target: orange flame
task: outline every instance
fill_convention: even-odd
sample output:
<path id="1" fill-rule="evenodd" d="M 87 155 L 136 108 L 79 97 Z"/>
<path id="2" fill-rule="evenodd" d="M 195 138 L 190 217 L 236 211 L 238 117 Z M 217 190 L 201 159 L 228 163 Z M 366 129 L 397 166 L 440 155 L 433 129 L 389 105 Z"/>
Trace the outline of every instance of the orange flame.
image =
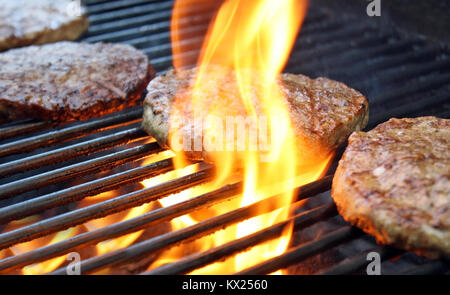
<path id="1" fill-rule="evenodd" d="M 200 248 L 215 246 L 240 238 L 288 218 L 289 212 L 286 207 L 292 202 L 295 188 L 313 181 L 322 176 L 332 155 L 316 159 L 302 156 L 301 151 L 308 147 L 298 140 L 291 122 L 289 110 L 278 78 L 288 58 L 307 9 L 307 0 L 228 0 L 223 2 L 209 28 L 201 50 L 195 77 L 191 89 L 185 93 L 178 93 L 171 111 L 171 119 L 188 105 L 194 119 L 204 119 L 211 115 L 222 120 L 209 122 L 202 130 L 204 150 L 207 137 L 220 148 L 208 150 L 207 158 L 217 166 L 217 174 L 213 182 L 202 188 L 210 190 L 226 184 L 237 170 L 242 171 L 244 188 L 242 196 L 230 204 L 219 204 L 210 209 L 174 220 L 172 226 L 177 229 L 194 224 L 201 219 L 225 213 L 230 210 L 249 205 L 273 195 L 279 195 L 277 207 L 282 209 L 255 217 L 196 241 Z M 212 264 L 193 272 L 194 274 L 231 273 L 244 269 L 258 262 L 282 254 L 288 246 L 292 232 L 292 224 L 285 228 L 281 237 L 254 247 L 223 262 Z M 201 5 L 209 1 L 199 0 L 178 1 L 175 5 L 171 24 L 174 66 L 179 71 L 189 63 L 182 58 L 184 50 L 179 33 L 184 27 L 180 19 L 181 11 L 192 5 Z M 231 144 L 220 139 L 219 135 L 224 133 L 224 121 L 228 116 L 250 119 L 246 123 L 255 122 L 257 149 L 251 147 L 251 130 L 239 139 L 239 127 L 247 127 L 234 121 L 232 127 L 233 131 Z M 165 253 L 149 269 L 177 260 L 186 253 L 178 247 Z M 171 197 L 171 202 L 161 202 L 165 206 L 202 193 L 202 189 L 184 191 L 181 199 L 180 194 Z M 171 121 L 171 142 L 180 143 L 180 131 Z M 219 90 L 225 82 L 229 84 L 225 91 Z M 269 133 L 260 132 L 269 126 Z M 183 160 L 182 154 L 177 156 Z"/>
<path id="2" fill-rule="evenodd" d="M 0 259 L 11 256 L 7 254 L 6 250 L 13 255 L 17 255 L 22 254 L 34 249 L 45 246 L 57 243 L 73 236 L 81 232 L 83 228 L 79 227 L 73 227 L 66 230 L 30 241 L 12 246 L 5 250 L 0 251 Z M 36 263 L 26 266 L 21 269 L 21 273 L 25 275 L 35 275 L 48 273 L 56 269 L 66 262 L 66 254 L 58 257 L 52 258 L 42 262 Z M 11 231 L 21 227 L 26 226 L 39 220 L 40 216 L 34 215 L 23 219 L 10 222 L 6 228 L 5 232 Z M 2 258 L 2 251 L 4 256 Z"/>

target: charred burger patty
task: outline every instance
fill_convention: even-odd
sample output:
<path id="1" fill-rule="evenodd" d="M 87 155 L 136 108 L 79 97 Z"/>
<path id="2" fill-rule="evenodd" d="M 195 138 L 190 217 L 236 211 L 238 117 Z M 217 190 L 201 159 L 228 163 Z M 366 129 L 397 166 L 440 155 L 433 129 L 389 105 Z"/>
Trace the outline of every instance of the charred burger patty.
<path id="1" fill-rule="evenodd" d="M 364 128 L 368 120 L 368 103 L 366 98 L 359 92 L 350 88 L 343 84 L 326 78 L 311 79 L 303 75 L 281 74 L 277 81 L 287 109 L 289 110 L 290 118 L 298 140 L 303 146 L 307 145 L 312 148 L 301 152 L 321 153 L 319 147 L 330 151 L 345 141 L 352 132 Z M 172 132 L 171 127 L 171 115 L 175 114 L 179 117 L 191 118 L 190 124 L 182 126 L 181 132 L 198 134 L 196 129 L 200 128 L 192 117 L 191 91 L 197 69 L 170 71 L 165 75 L 157 77 L 149 83 L 147 89 L 148 93 L 144 102 L 143 128 L 163 146 L 169 147 L 169 132 Z M 203 81 L 204 98 L 198 113 L 202 116 L 207 117 L 209 108 L 223 109 L 225 115 L 240 116 L 246 117 L 246 112 L 239 95 L 238 87 L 234 73 L 230 72 L 220 81 L 215 81 L 211 79 Z M 199 160 L 201 159 L 208 160 L 208 152 L 203 151 L 189 151 L 185 154 L 191 159 Z M 259 105 L 259 95 L 255 89 L 253 102 L 258 112 Z M 173 107 L 176 102 L 178 111 L 173 112 Z M 219 68 L 209 68 L 208 71 L 214 71 Z M 249 70 L 248 75 L 255 74 Z M 255 86 L 259 81 L 254 79 Z"/>
<path id="2" fill-rule="evenodd" d="M 375 236 L 379 243 L 393 245 L 432 257 L 450 256 L 450 120 L 433 117 L 422 117 L 413 119 L 392 119 L 367 132 L 356 132 L 350 136 L 348 146 L 339 164 L 333 181 L 332 194 L 341 215 L 348 221 Z"/>
<path id="3" fill-rule="evenodd" d="M 47 120 L 65 121 L 75 119 L 85 119 L 110 113 L 135 104 L 141 96 L 151 78 L 154 74 L 148 59 L 144 53 L 128 45 L 99 43 L 94 44 L 67 42 L 59 42 L 40 46 L 32 46 L 10 50 L 0 54 L 0 121 L 29 117 Z"/>
<path id="4" fill-rule="evenodd" d="M 0 51 L 11 48 L 25 46 L 35 44 L 42 44 L 65 40 L 76 40 L 88 27 L 87 15 L 83 11 L 82 7 L 78 6 L 77 1 L 67 0 L 0 0 Z"/>

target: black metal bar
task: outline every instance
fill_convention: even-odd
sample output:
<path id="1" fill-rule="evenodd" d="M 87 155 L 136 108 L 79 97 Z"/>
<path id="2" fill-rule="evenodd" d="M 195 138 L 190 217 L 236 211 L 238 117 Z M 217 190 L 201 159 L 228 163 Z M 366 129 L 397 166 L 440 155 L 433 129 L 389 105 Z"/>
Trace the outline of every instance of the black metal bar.
<path id="1" fill-rule="evenodd" d="M 370 261 L 367 260 L 367 255 L 371 252 L 375 252 L 379 254 L 381 259 L 384 260 L 389 259 L 400 254 L 402 251 L 388 247 L 379 247 L 363 252 L 353 257 L 345 259 L 332 267 L 315 274 L 322 275 L 336 275 L 351 274 L 356 272 L 367 266 Z"/>
<path id="2" fill-rule="evenodd" d="M 416 69 L 427 66 L 429 67 L 429 64 L 424 64 L 422 63 L 418 66 L 412 66 L 407 68 L 403 67 L 398 68 L 398 66 L 403 65 L 403 66 L 413 61 L 416 61 L 420 59 L 430 58 L 434 59 L 435 55 L 440 52 L 440 48 L 435 46 L 425 48 L 419 51 L 410 51 L 410 52 L 387 56 L 382 59 L 376 59 L 375 61 L 368 59 L 362 59 L 361 62 L 354 66 L 344 69 L 339 69 L 336 71 L 332 71 L 330 74 L 334 76 L 343 76 L 352 77 L 359 76 L 364 73 L 366 75 L 370 77 L 367 73 L 379 70 L 383 70 L 391 69 L 381 74 L 376 78 L 380 79 L 380 83 L 385 83 L 394 81 L 397 78 L 402 77 L 408 78 L 415 74 L 418 74 Z M 441 62 L 441 68 L 446 64 Z M 405 73 L 399 75 L 400 70 Z M 432 60 L 432 66 L 437 66 L 434 63 Z M 406 74 L 412 70 L 411 74 Z M 394 70 L 390 68 L 395 67 Z"/>
<path id="3" fill-rule="evenodd" d="M 152 46 L 159 45 L 165 43 L 170 43 L 170 32 L 163 32 L 159 33 L 156 33 L 146 36 L 136 38 L 124 41 L 124 43 L 132 45 L 139 48 L 144 48 Z M 194 25 L 179 31 L 180 37 L 182 40 L 190 38 L 194 38 L 204 34 L 207 30 L 207 26 L 203 24 L 199 25 Z M 152 66 L 154 63 L 154 59 L 151 60 Z M 166 56 L 167 58 L 172 56 Z"/>
<path id="4" fill-rule="evenodd" d="M 149 0 L 121 0 L 119 1 L 115 1 L 106 3 L 102 3 L 94 5 L 91 5 L 87 6 L 88 13 L 91 14 L 100 13 L 102 12 L 114 10 L 121 9 L 149 2 Z"/>
<path id="5" fill-rule="evenodd" d="M 311 33 L 305 29 L 300 37 L 297 42 L 294 48 L 295 52 L 300 52 L 308 48 L 329 42 L 333 40 L 345 40 L 348 38 L 356 36 L 361 36 L 364 34 L 368 34 L 373 33 L 374 28 L 367 25 L 361 26 L 346 26 L 335 31 L 335 30 L 320 31 L 316 32 L 310 36 Z"/>
<path id="6" fill-rule="evenodd" d="M 300 261 L 340 244 L 360 236 L 362 232 L 354 227 L 346 226 L 315 240 L 291 249 L 279 256 L 265 261 L 247 269 L 234 274 L 237 275 L 247 275 L 268 274 L 278 270 L 292 265 Z"/>
<path id="7" fill-rule="evenodd" d="M 380 79 L 380 83 L 384 83 L 387 87 L 389 84 L 393 84 L 401 82 L 407 80 L 411 80 L 417 77 L 432 74 L 436 72 L 447 72 L 450 70 L 449 65 L 450 67 L 450 60 L 443 61 L 435 60 L 435 61 L 419 64 L 421 65 L 413 66 L 409 67 L 403 70 L 397 70 L 393 69 L 385 72 L 381 75 Z"/>
<path id="8" fill-rule="evenodd" d="M 362 50 L 358 47 L 348 47 L 348 50 L 336 50 L 335 54 L 326 55 L 324 56 L 325 60 L 307 59 L 303 60 L 301 56 L 301 49 L 298 56 L 294 55 L 292 59 L 290 59 L 289 63 L 294 65 L 299 62 L 303 72 L 310 73 L 315 72 L 323 67 L 324 62 L 332 64 L 332 68 L 344 67 L 352 65 L 357 61 L 362 62 L 370 61 L 370 58 L 376 58 L 383 54 L 399 51 L 407 49 L 417 41 L 411 40 L 403 40 L 393 43 L 386 43 L 382 42 L 369 47 Z M 377 41 L 376 37 L 370 37 Z M 352 46 L 350 42 L 347 46 Z M 370 46 L 370 43 L 366 44 Z"/>
<path id="9" fill-rule="evenodd" d="M 409 83 L 405 86 L 396 88 L 381 94 L 371 99 L 373 105 L 372 108 L 379 106 L 383 106 L 397 99 L 402 97 L 406 97 L 410 95 L 415 95 L 416 93 L 423 92 L 438 88 L 449 83 L 450 81 L 450 74 L 437 74 L 432 77 L 428 77 L 428 79 L 424 80 L 415 81 L 414 83 Z M 372 127 L 378 123 L 381 122 L 387 118 L 387 114 L 382 112 L 378 112 L 371 117 L 369 123 L 368 128 Z M 394 112 L 406 114 L 400 110 L 400 106 L 388 113 L 390 114 Z M 413 106 L 408 106 L 404 105 L 406 111 L 409 108 L 413 108 Z M 446 96 L 440 97 L 445 100 Z M 432 103 L 431 99 L 428 103 Z M 423 100 L 421 103 L 424 104 Z"/>
<path id="10" fill-rule="evenodd" d="M 177 204 L 149 212 L 129 220 L 110 225 L 103 228 L 79 235 L 55 244 L 32 250 L 28 252 L 1 260 L 0 261 L 0 273 L 28 265 L 32 263 L 56 257 L 73 250 L 78 249 L 109 239 L 133 232 L 168 221 L 172 219 L 192 212 L 199 209 L 208 207 L 235 197 L 242 191 L 242 187 L 241 183 L 232 184 L 202 195 Z M 154 188 L 144 190 L 149 196 L 153 196 L 157 193 L 169 194 L 160 188 Z"/>
<path id="11" fill-rule="evenodd" d="M 88 6 L 93 5 L 94 5 L 110 1 L 112 0 L 84 0 L 84 2 L 83 3 Z M 152 0 L 148 0 L 150 1 Z"/>
<path id="12" fill-rule="evenodd" d="M 116 146 L 125 144 L 148 137 L 148 134 L 140 127 L 135 127 L 130 129 L 97 138 L 57 149 L 34 155 L 24 158 L 8 162 L 9 163 L 0 164 L 0 176 L 5 176 L 29 170 L 46 165 L 56 163 L 74 158 L 78 156 L 89 154 L 110 148 Z"/>
<path id="13" fill-rule="evenodd" d="M 432 105 L 439 105 L 445 102 L 450 100 L 450 93 L 441 93 L 432 97 L 428 92 L 419 92 L 415 95 L 423 94 L 420 99 L 414 100 L 414 103 L 406 103 L 406 104 L 394 107 L 390 107 L 386 112 L 379 112 L 371 118 L 369 123 L 367 129 L 371 129 L 380 123 L 386 121 L 391 118 L 395 117 L 399 117 L 406 116 L 410 114 L 418 111 L 422 111 L 426 109 Z"/>
<path id="14" fill-rule="evenodd" d="M 192 60 L 192 65 L 195 65 L 198 56 L 200 52 L 199 50 L 193 50 L 195 51 L 184 52 L 184 53 L 177 56 L 168 56 L 156 58 L 152 59 L 152 64 L 155 69 L 158 70 L 158 75 L 162 75 L 166 73 L 168 68 L 172 65 L 172 60 L 175 58 L 183 58 L 183 60 Z"/>
<path id="15" fill-rule="evenodd" d="M 121 249 L 99 256 L 84 260 L 81 264 L 81 269 L 82 273 L 88 273 L 105 267 L 112 264 L 119 264 L 130 259 L 137 259 L 148 254 L 149 252 L 160 251 L 183 241 L 189 241 L 207 235 L 227 226 L 246 219 L 278 209 L 276 205 L 279 196 L 273 196 L 245 207 L 242 207 L 222 215 L 210 218 L 188 227 L 156 237 L 140 243 L 135 244 L 125 249 Z M 326 180 L 321 183 L 317 184 L 312 183 L 309 185 L 300 188 L 300 193 L 296 200 L 304 199 L 313 196 L 309 193 L 315 193 L 321 185 L 326 188 L 327 181 Z M 51 274 L 65 274 L 65 269 L 59 269 Z"/>
<path id="16" fill-rule="evenodd" d="M 442 75 L 437 74 L 437 75 L 428 78 L 428 79 L 417 81 L 413 83 L 403 86 L 405 87 L 400 87 L 386 93 L 381 94 L 373 99 L 374 104 L 382 104 L 400 97 L 413 94 L 417 92 L 422 91 L 433 89 L 440 86 L 447 84 L 450 80 L 450 74 L 440 74 Z"/>
<path id="17" fill-rule="evenodd" d="M 148 25 L 141 26 L 137 28 L 126 29 L 115 32 L 106 33 L 101 35 L 95 36 L 87 37 L 82 40 L 85 42 L 108 42 L 121 41 L 147 35 L 155 32 L 162 31 L 166 31 L 170 25 L 170 21 L 163 21 L 161 22 L 155 23 Z"/>
<path id="18" fill-rule="evenodd" d="M 89 18 L 94 20 L 97 24 L 91 24 L 88 30 L 86 37 L 89 37 L 139 26 L 146 25 L 160 21 L 166 21 L 170 19 L 172 13 L 171 8 L 173 3 L 166 2 L 154 3 L 151 5 L 144 5 L 126 10 L 115 11 L 107 14 L 96 15 Z M 208 13 L 211 14 L 216 5 L 209 5 L 193 7 L 190 8 L 191 15 L 196 15 Z M 98 23 L 99 19 L 103 19 L 113 17 L 115 21 L 109 22 Z M 129 17 L 130 13 L 132 13 L 134 17 Z"/>
<path id="19" fill-rule="evenodd" d="M 131 123 L 142 118 L 142 107 L 140 107 L 127 112 L 123 112 L 90 121 L 84 122 L 68 127 L 57 130 L 53 130 L 44 134 L 26 138 L 9 143 L 0 145 L 0 157 L 16 153 L 28 151 L 41 147 L 49 146 L 56 143 L 60 143 L 65 141 L 74 139 L 102 130 L 110 129 L 124 124 L 125 123 Z"/>
<path id="20" fill-rule="evenodd" d="M 96 204 L 47 219 L 6 233 L 0 234 L 0 250 L 15 244 L 31 240 L 80 224 L 90 220 L 99 218 L 141 205 L 183 190 L 205 182 L 212 176 L 212 167 L 171 181 L 169 181 L 153 187 L 137 191 Z"/>
<path id="21" fill-rule="evenodd" d="M 255 233 L 219 246 L 187 257 L 176 262 L 164 265 L 156 269 L 143 273 L 145 275 L 165 275 L 184 274 L 213 262 L 223 259 L 239 252 L 242 252 L 251 247 L 263 242 L 276 238 L 282 233 L 286 226 L 292 222 L 294 223 L 294 231 L 300 230 L 315 223 L 338 214 L 334 203 L 329 204 L 325 204 L 316 208 L 299 214 L 284 221 L 263 229 Z"/>
<path id="22" fill-rule="evenodd" d="M 2 128 L 0 128 L 0 140 L 12 137 L 18 136 L 23 134 L 30 133 L 48 128 L 52 126 L 53 125 L 49 122 L 45 122 L 41 121 L 43 122 L 27 122 L 23 124 L 20 124 Z"/>
<path id="23" fill-rule="evenodd" d="M 167 11 L 153 12 L 144 15 L 138 16 L 128 19 L 118 20 L 113 22 L 109 22 L 101 24 L 93 25 L 89 28 L 88 32 L 88 36 L 91 37 L 100 35 L 107 33 L 114 32 L 132 27 L 137 27 L 149 24 L 153 22 L 164 21 L 170 18 L 171 10 L 165 10 Z"/>
<path id="24" fill-rule="evenodd" d="M 150 48 L 141 49 L 144 53 L 152 57 L 163 56 L 168 56 L 171 54 L 172 44 L 168 43 L 164 43 L 166 44 L 161 44 L 156 46 L 148 47 Z M 203 36 L 199 36 L 199 37 L 192 38 L 180 41 L 179 45 L 181 45 L 189 51 L 196 50 L 200 50 L 202 42 L 203 42 Z"/>
<path id="25" fill-rule="evenodd" d="M 372 36 L 362 35 L 361 39 L 352 40 L 352 42 L 342 42 L 342 40 L 331 40 L 325 44 L 320 46 L 316 48 L 312 48 L 304 50 L 301 49 L 293 52 L 289 60 L 288 66 L 300 63 L 302 68 L 314 68 L 318 64 L 317 58 L 327 57 L 325 56 L 331 55 L 335 57 L 343 52 L 347 53 L 352 50 L 370 47 L 376 44 L 375 46 L 379 46 L 379 44 L 383 44 L 383 40 L 387 38 L 386 36 Z"/>
<path id="26" fill-rule="evenodd" d="M 99 41 L 108 42 L 123 42 L 126 40 L 133 39 L 139 37 L 148 36 L 148 35 L 160 32 L 165 32 L 169 29 L 170 25 L 170 20 L 165 20 L 159 22 L 143 25 L 142 26 L 115 31 L 110 32 L 99 35 L 91 36 L 84 38 L 83 41 L 88 42 L 101 42 Z M 196 16 L 196 24 L 205 24 L 209 21 L 211 17 L 211 13 L 207 13 Z"/>
<path id="27" fill-rule="evenodd" d="M 29 200 L 8 206 L 0 209 L 0 224 L 4 223 L 11 220 L 28 216 L 35 213 L 54 207 L 83 199 L 85 197 L 94 195 L 117 188 L 124 185 L 138 182 L 150 177 L 169 171 L 173 169 L 173 164 L 171 158 L 144 166 L 132 169 L 88 182 L 59 191 L 45 195 Z M 0 245 L 2 245 L 1 238 Z"/>
<path id="28" fill-rule="evenodd" d="M 127 19 L 138 16 L 146 14 L 155 13 L 155 11 L 168 9 L 170 12 L 171 6 L 172 8 L 173 3 L 167 1 L 165 2 L 149 3 L 147 4 L 136 6 L 129 8 L 123 9 L 116 11 L 102 13 L 98 14 L 90 15 L 88 17 L 91 27 L 94 27 L 102 23 L 113 23 L 118 20 Z"/>
<path id="29" fill-rule="evenodd" d="M 327 18 L 322 20 L 321 22 L 307 23 L 302 27 L 300 33 L 300 37 L 306 34 L 314 36 L 318 34 L 329 33 L 335 30 L 341 31 L 340 30 L 348 28 L 348 24 L 356 20 L 352 17 L 345 16 L 344 18 Z"/>
<path id="30" fill-rule="evenodd" d="M 16 195 L 71 178 L 86 175 L 94 172 L 98 172 L 113 168 L 130 161 L 140 159 L 151 154 L 157 153 L 164 150 L 155 142 L 135 147 L 103 156 L 53 170 L 26 178 L 0 185 L 0 199 Z"/>
<path id="31" fill-rule="evenodd" d="M 304 44 L 301 43 L 303 47 L 307 46 L 308 47 L 319 42 L 325 41 L 326 39 L 328 43 L 332 37 L 337 39 L 347 37 L 350 35 L 356 35 L 361 33 L 361 31 L 366 31 L 370 29 L 370 27 L 362 27 L 364 28 L 357 27 L 353 27 L 341 29 L 338 25 L 338 27 L 334 26 L 334 22 L 327 24 L 331 31 L 325 32 L 314 27 L 308 30 L 307 27 L 303 32 L 302 30 L 303 37 L 299 39 L 301 41 L 305 39 L 310 35 L 314 35 L 308 43 Z M 152 63 L 155 63 L 154 57 L 159 57 L 164 55 L 164 59 L 170 59 L 170 52 L 171 48 L 170 44 L 167 43 L 162 45 L 154 47 L 147 48 L 142 50 L 152 57 Z M 201 37 L 199 37 L 195 40 L 191 39 L 183 40 L 184 43 L 190 44 L 192 43 L 195 48 L 195 46 L 199 47 L 200 42 L 204 39 Z M 337 32 L 334 32 L 335 29 L 338 29 Z M 295 52 L 301 52 L 301 50 Z"/>

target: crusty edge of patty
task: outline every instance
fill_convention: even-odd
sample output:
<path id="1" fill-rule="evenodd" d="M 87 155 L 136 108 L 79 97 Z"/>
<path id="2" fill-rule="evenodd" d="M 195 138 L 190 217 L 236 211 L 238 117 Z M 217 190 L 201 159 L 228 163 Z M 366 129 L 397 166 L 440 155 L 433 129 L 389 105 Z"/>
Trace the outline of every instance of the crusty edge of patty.
<path id="1" fill-rule="evenodd" d="M 352 132 L 364 129 L 368 123 L 369 117 L 369 104 L 364 95 L 340 82 L 323 78 L 317 78 L 344 85 L 359 95 L 364 98 L 363 103 L 357 113 L 348 122 L 339 125 L 325 138 L 308 130 L 302 130 L 302 141 L 306 140 L 309 142 L 304 144 L 310 146 L 315 149 L 324 148 L 323 152 L 324 156 L 335 149 L 347 139 Z M 143 121 L 142 125 L 149 135 L 154 137 L 161 146 L 169 149 L 169 117 L 170 111 L 164 113 L 154 114 L 152 106 L 146 99 L 144 103 Z M 208 152 L 204 151 L 190 151 L 184 153 L 191 160 L 208 160 Z M 156 91 L 160 91 L 163 86 L 160 82 L 153 80 L 148 87 L 148 92 L 147 98 L 151 93 L 152 89 L 149 89 L 152 83 L 156 83 Z M 170 71 L 165 79 L 170 79 L 176 77 L 175 71 Z M 285 73 L 283 75 L 291 77 L 291 79 L 297 75 Z M 171 107 L 170 101 L 168 107 Z"/>
<path id="2" fill-rule="evenodd" d="M 56 121 L 63 122 L 70 121 L 75 119 L 84 120 L 105 115 L 114 112 L 122 110 L 127 107 L 133 106 L 142 96 L 148 84 L 155 74 L 154 70 L 150 63 L 148 63 L 146 79 L 139 80 L 138 84 L 136 84 L 133 91 L 127 93 L 126 97 L 118 99 L 99 100 L 95 100 L 95 104 L 91 105 L 86 109 L 79 110 L 66 108 L 59 111 L 45 109 L 41 105 L 37 104 L 28 105 L 23 103 L 13 102 L 0 98 L 0 122 L 12 120 L 21 119 L 28 117 L 36 118 L 49 121 Z"/>
<path id="3" fill-rule="evenodd" d="M 73 41 L 77 39 L 88 29 L 89 25 L 87 14 L 83 14 L 83 15 L 77 18 L 54 29 L 46 27 L 42 30 L 34 32 L 28 33 L 19 37 L 15 36 L 3 39 L 0 39 L 0 51 L 2 51 L 13 48 L 22 47 L 30 45 L 38 45 L 60 41 L 66 40 L 69 41 Z"/>
<path id="4" fill-rule="evenodd" d="M 146 104 L 144 99 L 144 103 L 143 118 L 142 125 L 145 131 L 153 137 L 157 141 L 160 146 L 165 148 L 170 149 L 169 142 L 169 120 L 163 116 L 159 116 L 154 114 L 152 109 L 150 105 Z"/>
<path id="5" fill-rule="evenodd" d="M 348 222 L 375 237 L 378 243 L 386 245 L 392 245 L 431 258 L 438 258 L 443 257 L 450 258 L 450 249 L 449 245 L 445 246 L 445 238 L 441 236 L 450 234 L 437 230 L 425 225 L 409 230 L 401 224 L 408 224 L 408 220 L 402 220 L 405 222 L 393 222 L 403 217 L 383 208 L 376 208 L 364 198 L 360 197 L 360 193 L 357 190 L 351 183 L 351 178 L 345 175 L 344 161 L 346 156 L 345 153 L 340 161 L 333 178 L 331 195 L 336 204 L 339 214 Z"/>

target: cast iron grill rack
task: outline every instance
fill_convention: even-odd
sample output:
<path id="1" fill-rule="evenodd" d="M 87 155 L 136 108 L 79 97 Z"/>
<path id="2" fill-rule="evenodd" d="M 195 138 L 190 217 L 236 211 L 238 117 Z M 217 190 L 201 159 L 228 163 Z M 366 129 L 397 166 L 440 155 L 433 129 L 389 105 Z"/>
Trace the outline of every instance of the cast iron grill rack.
<path id="1" fill-rule="evenodd" d="M 83 223 L 142 205 L 210 181 L 215 167 L 205 163 L 191 163 L 199 166 L 199 171 L 147 188 L 137 188 L 133 185 L 141 181 L 174 170 L 174 164 L 171 158 L 140 166 L 140 161 L 164 150 L 141 129 L 142 106 L 138 106 L 108 116 L 62 125 L 30 119 L 0 125 L 0 249 L 6 249 L 14 245 L 39 238 Z M 450 114 L 450 62 L 448 48 L 420 37 L 406 37 L 391 30 L 385 31 L 369 21 L 354 26 L 355 17 L 351 15 L 334 15 L 328 11 L 312 6 L 305 21 L 286 68 L 286 72 L 301 73 L 314 77 L 325 76 L 342 81 L 364 93 L 369 98 L 371 114 L 368 129 L 392 117 L 431 115 L 448 118 Z M 172 1 L 125 0 L 107 1 L 87 1 L 90 28 L 81 41 L 90 42 L 120 42 L 130 44 L 146 52 L 159 75 L 165 73 L 172 63 L 169 29 Z M 0 260 L 0 273 L 8 273 L 16 269 L 130 233 L 169 221 L 175 218 L 234 198 L 242 189 L 242 182 L 237 182 L 180 203 L 151 211 L 131 219 L 79 234 L 59 242 Z M 334 169 L 339 158 L 339 152 L 326 176 L 301 188 L 291 209 L 292 214 L 289 220 L 270 226 L 250 235 L 187 257 L 144 273 L 149 274 L 182 274 L 233 255 L 280 235 L 287 222 L 293 222 L 296 232 L 337 216 L 336 208 L 331 200 L 307 210 L 299 211 L 301 201 L 329 194 Z M 271 205 L 274 196 L 248 206 L 200 222 L 192 226 L 162 234 L 115 251 L 83 260 L 81 266 L 82 273 L 92 273 L 111 266 L 132 262 L 182 243 L 203 237 L 232 224 L 251 218 L 259 208 L 259 214 L 279 209 Z M 308 242 L 292 246 L 283 254 L 244 270 L 239 274 L 265 274 L 294 265 L 330 249 L 369 236 L 346 224 Z M 373 248 L 355 253 L 317 272 L 321 274 L 359 273 L 367 264 L 366 254 L 372 251 L 378 252 L 384 262 L 394 257 L 398 262 L 411 253 L 373 244 Z M 183 33 L 187 45 L 192 44 L 192 51 L 188 52 L 194 63 L 211 15 L 211 7 L 196 7 L 199 13 L 192 26 Z M 413 274 L 449 273 L 448 261 L 421 259 L 419 263 L 399 272 Z M 96 194 L 131 186 L 120 195 L 92 205 L 72 210 L 70 205 Z M 11 231 L 2 230 L 9 222 L 54 209 L 61 208 L 48 217 Z M 59 268 L 52 274 L 65 274 L 65 268 Z"/>

